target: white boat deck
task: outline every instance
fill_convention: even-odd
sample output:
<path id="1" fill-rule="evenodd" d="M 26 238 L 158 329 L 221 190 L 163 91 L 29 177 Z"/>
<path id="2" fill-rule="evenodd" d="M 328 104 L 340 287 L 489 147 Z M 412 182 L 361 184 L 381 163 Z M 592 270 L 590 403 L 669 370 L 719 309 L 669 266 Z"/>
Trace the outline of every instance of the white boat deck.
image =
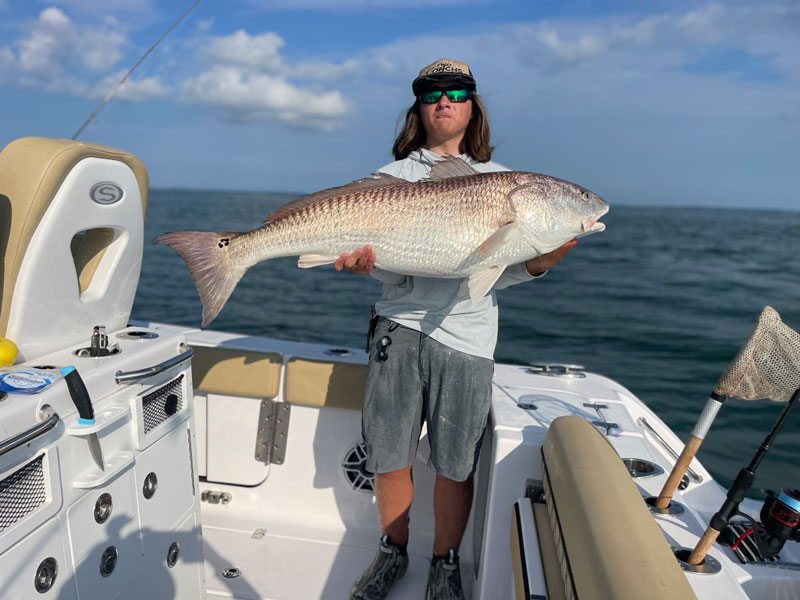
<path id="1" fill-rule="evenodd" d="M 303 599 L 338 600 L 347 598 L 352 584 L 374 557 L 377 543 L 369 547 L 346 541 L 338 542 L 284 535 L 255 533 L 259 528 L 250 529 L 203 527 L 206 587 L 209 598 L 235 598 L 239 600 L 299 600 Z M 392 590 L 391 599 L 419 599 L 424 597 L 429 557 L 410 553 L 409 570 Z M 223 577 L 222 572 L 232 567 L 239 569 L 242 574 L 232 579 Z M 469 568 L 467 564 L 463 566 L 465 573 Z M 465 577 L 465 583 L 469 584 L 470 578 Z"/>

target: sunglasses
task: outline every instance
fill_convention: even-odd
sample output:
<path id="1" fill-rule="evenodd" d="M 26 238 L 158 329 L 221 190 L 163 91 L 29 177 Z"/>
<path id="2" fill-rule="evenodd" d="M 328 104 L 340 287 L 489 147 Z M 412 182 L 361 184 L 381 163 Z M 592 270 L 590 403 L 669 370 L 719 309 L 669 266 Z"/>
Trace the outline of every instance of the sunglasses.
<path id="1" fill-rule="evenodd" d="M 446 94 L 448 100 L 453 103 L 463 103 L 470 99 L 472 95 L 472 90 L 463 88 L 459 88 L 455 89 L 434 89 L 421 92 L 418 97 L 421 103 L 426 104 L 430 104 L 437 103 L 441 98 L 443 93 Z"/>

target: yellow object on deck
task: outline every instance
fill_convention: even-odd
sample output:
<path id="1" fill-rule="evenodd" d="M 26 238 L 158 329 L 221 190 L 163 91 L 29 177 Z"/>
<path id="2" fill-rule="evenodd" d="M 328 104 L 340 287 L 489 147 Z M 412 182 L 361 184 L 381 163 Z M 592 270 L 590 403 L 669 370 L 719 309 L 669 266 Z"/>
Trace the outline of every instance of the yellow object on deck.
<path id="1" fill-rule="evenodd" d="M 6 338 L 0 337 L 0 367 L 3 367 L 12 365 L 18 356 L 18 348 L 14 342 Z"/>

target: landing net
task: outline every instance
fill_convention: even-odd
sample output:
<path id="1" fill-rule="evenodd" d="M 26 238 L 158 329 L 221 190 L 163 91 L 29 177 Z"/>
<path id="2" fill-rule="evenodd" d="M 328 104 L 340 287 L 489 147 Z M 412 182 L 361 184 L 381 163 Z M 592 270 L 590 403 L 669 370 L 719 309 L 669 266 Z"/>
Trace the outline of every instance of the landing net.
<path id="1" fill-rule="evenodd" d="M 714 391 L 718 394 L 748 400 L 754 400 L 766 398 L 778 402 L 787 402 L 795 391 L 800 387 L 800 334 L 783 323 L 779 315 L 773 308 L 766 306 L 763 310 L 756 326 L 749 339 L 740 350 L 718 382 Z"/>

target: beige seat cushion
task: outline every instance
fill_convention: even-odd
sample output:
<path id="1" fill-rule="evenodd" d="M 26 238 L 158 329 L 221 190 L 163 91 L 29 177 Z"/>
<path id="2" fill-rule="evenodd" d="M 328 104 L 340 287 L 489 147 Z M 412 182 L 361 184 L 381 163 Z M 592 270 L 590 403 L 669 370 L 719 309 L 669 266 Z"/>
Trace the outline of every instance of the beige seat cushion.
<path id="1" fill-rule="evenodd" d="M 537 529 L 537 540 L 539 544 L 548 595 L 548 600 L 566 600 L 565 589 L 561 573 L 557 549 L 555 545 L 555 536 L 549 518 L 546 506 L 535 502 L 532 506 Z"/>
<path id="2" fill-rule="evenodd" d="M 310 406 L 327 407 L 361 410 L 363 401 L 366 365 L 312 360 L 300 358 L 292 358 L 287 362 L 285 390 L 284 394 L 286 402 Z"/>
<path id="3" fill-rule="evenodd" d="M 2 260 L 0 267 L 0 335 L 6 335 L 13 292 L 24 256 L 36 228 L 62 182 L 73 166 L 83 159 L 92 157 L 116 160 L 126 164 L 133 172 L 137 180 L 145 214 L 148 186 L 147 172 L 141 161 L 133 155 L 102 146 L 67 140 L 30 137 L 16 140 L 8 144 L 0 153 L 0 253 Z M 102 244 L 103 235 L 92 234 L 74 249 L 79 256 L 76 263 L 82 289 L 86 288 L 105 248 Z"/>
<path id="4" fill-rule="evenodd" d="M 192 372 L 194 389 L 203 392 L 237 396 L 272 398 L 278 395 L 281 373 L 282 358 L 280 354 L 227 348 L 212 348 L 193 345 Z"/>
<path id="5" fill-rule="evenodd" d="M 556 419 L 548 430 L 543 447 L 543 458 L 548 509 L 563 569 L 568 565 L 570 576 L 564 577 L 565 591 L 568 598 L 631 600 L 688 600 L 696 597 L 669 546 L 623 463 L 607 440 L 590 424 L 580 417 L 566 416 Z"/>

